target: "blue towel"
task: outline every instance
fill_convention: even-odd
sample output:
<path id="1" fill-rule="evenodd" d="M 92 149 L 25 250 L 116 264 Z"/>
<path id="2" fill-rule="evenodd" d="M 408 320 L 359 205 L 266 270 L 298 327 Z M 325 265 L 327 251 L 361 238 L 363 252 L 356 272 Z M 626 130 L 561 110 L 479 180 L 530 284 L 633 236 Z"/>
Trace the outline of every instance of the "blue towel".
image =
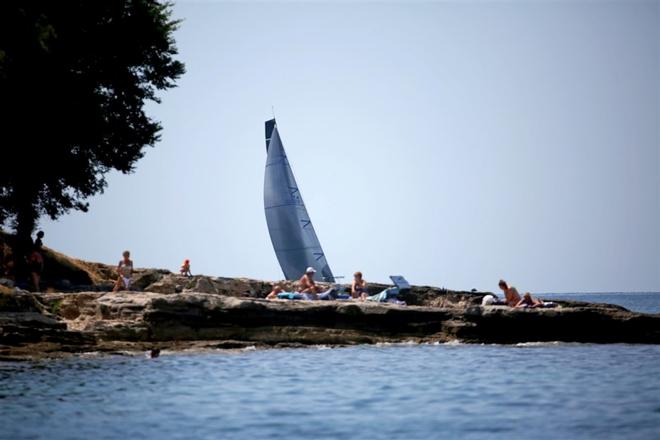
<path id="1" fill-rule="evenodd" d="M 299 293 L 293 292 L 283 292 L 277 294 L 278 299 L 299 300 L 303 299 L 303 295 Z"/>
<path id="2" fill-rule="evenodd" d="M 350 299 L 352 297 L 348 294 L 336 293 L 336 290 L 331 288 L 327 291 L 317 295 L 317 297 L 311 294 L 306 293 L 290 292 L 284 292 L 277 294 L 278 299 L 297 300 L 313 300 L 317 299 L 322 300 Z"/>
<path id="3" fill-rule="evenodd" d="M 378 294 L 370 296 L 369 296 L 365 299 L 368 301 L 381 302 L 385 302 L 387 299 L 387 291 L 385 290 Z"/>

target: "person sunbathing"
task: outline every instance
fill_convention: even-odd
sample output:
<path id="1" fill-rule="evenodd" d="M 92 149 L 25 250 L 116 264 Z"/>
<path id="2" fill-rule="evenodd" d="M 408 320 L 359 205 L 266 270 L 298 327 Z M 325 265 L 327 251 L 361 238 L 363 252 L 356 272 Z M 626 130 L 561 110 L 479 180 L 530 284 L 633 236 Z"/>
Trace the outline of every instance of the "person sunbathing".
<path id="1" fill-rule="evenodd" d="M 300 278 L 299 283 L 299 292 L 304 295 L 308 295 L 310 297 L 307 299 L 317 299 L 317 294 L 322 292 L 322 288 L 315 283 L 314 278 L 316 271 L 313 267 L 308 267 L 306 270 L 304 275 Z"/>
<path id="2" fill-rule="evenodd" d="M 352 283 L 351 290 L 351 295 L 353 299 L 360 299 L 364 300 L 368 295 L 367 289 L 366 288 L 367 284 L 363 277 L 362 272 L 358 271 L 354 273 L 354 279 Z"/>
<path id="3" fill-rule="evenodd" d="M 271 291 L 266 297 L 266 299 L 271 300 L 278 299 L 278 294 L 283 292 L 283 288 L 279 284 L 275 284 L 277 285 L 274 285 Z"/>
<path id="4" fill-rule="evenodd" d="M 523 297 L 515 306 L 517 308 L 533 307 L 531 308 L 539 307 L 543 307 L 545 303 L 541 300 L 532 297 L 530 293 L 528 292 L 526 293 L 525 293 Z"/>
<path id="5" fill-rule="evenodd" d="M 498 286 L 503 291 L 505 299 L 506 304 L 511 307 L 515 307 L 522 300 L 516 288 L 514 287 L 509 287 L 506 281 L 500 279 Z"/>

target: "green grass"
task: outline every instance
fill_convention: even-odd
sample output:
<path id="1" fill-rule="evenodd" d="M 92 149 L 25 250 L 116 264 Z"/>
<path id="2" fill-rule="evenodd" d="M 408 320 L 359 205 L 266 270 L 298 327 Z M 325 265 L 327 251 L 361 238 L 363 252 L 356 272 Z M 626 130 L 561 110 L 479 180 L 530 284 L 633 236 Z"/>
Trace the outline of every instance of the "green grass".
<path id="1" fill-rule="evenodd" d="M 62 303 L 63 302 L 61 299 L 53 302 L 50 308 L 50 312 L 55 315 L 59 315 L 60 309 L 61 311 Z"/>

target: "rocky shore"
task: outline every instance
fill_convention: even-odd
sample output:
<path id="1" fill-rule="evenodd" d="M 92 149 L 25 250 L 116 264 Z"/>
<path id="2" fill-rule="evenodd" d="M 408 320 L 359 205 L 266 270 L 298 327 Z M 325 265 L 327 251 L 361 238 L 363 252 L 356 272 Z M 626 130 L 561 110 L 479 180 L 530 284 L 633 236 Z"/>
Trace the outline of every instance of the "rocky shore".
<path id="1" fill-rule="evenodd" d="M 0 358 L 13 360 L 63 356 L 71 353 L 140 351 L 154 348 L 178 350 L 189 349 L 260 347 L 294 347 L 320 344 L 333 345 L 370 344 L 382 342 L 419 342 L 514 343 L 544 341 L 607 343 L 660 343 L 660 315 L 649 315 L 631 312 L 619 306 L 562 301 L 554 309 L 513 309 L 502 306 L 480 306 L 484 293 L 459 292 L 416 285 L 404 298 L 408 306 L 348 301 L 269 301 L 264 299 L 271 286 L 270 282 L 237 278 L 194 277 L 185 278 L 160 270 L 143 270 L 135 277 L 137 292 L 116 292 L 92 291 L 35 294 L 13 290 L 0 295 Z M 384 286 L 372 285 L 375 292 Z"/>

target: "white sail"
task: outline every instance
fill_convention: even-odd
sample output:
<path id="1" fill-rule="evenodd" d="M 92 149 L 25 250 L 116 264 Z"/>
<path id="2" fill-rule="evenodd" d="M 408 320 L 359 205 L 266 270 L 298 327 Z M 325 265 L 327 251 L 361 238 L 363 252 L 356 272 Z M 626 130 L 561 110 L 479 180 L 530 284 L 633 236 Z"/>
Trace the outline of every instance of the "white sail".
<path id="1" fill-rule="evenodd" d="M 267 224 L 276 255 L 286 279 L 293 280 L 300 278 L 304 274 L 306 267 L 314 267 L 318 272 L 318 278 L 323 281 L 334 282 L 334 278 L 312 224 L 290 166 L 278 132 L 276 123 L 274 119 L 266 122 L 266 135 L 267 157 L 265 170 L 264 193 L 264 203 Z"/>

